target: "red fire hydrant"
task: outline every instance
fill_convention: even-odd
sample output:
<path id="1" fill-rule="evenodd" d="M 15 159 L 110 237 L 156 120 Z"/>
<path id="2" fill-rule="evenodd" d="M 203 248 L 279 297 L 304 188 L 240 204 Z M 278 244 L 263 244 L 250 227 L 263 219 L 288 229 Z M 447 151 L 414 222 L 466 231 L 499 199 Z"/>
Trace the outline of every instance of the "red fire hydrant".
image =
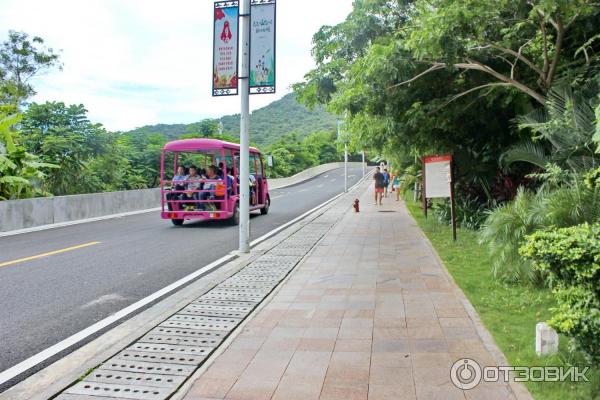
<path id="1" fill-rule="evenodd" d="M 355 210 L 356 213 L 359 213 L 359 200 L 357 199 L 355 199 L 353 206 Z"/>

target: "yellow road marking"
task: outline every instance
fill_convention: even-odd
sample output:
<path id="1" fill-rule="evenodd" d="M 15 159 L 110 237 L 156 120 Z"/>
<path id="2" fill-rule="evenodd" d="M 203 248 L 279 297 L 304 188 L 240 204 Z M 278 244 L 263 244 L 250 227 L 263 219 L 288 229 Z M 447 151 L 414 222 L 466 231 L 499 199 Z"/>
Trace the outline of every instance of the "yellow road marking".
<path id="1" fill-rule="evenodd" d="M 36 255 L 5 262 L 0 263 L 0 267 L 3 267 L 41 258 L 66 252 L 95 245 L 101 243 L 96 241 L 95 242 L 91 242 L 58 250 L 53 251 Z"/>

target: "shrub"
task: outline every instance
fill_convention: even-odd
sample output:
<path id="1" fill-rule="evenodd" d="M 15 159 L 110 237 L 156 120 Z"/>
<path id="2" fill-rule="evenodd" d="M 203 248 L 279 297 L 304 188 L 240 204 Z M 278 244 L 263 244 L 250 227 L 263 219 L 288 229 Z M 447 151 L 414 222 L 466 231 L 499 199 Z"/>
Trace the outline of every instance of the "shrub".
<path id="1" fill-rule="evenodd" d="M 401 179 L 401 184 L 400 191 L 404 196 L 409 190 L 413 190 L 415 182 L 417 182 L 420 178 L 420 173 L 419 169 L 415 166 L 411 165 L 405 169 Z"/>
<path id="2" fill-rule="evenodd" d="M 456 198 L 455 201 L 456 221 L 458 226 L 465 228 L 474 230 L 479 229 L 486 219 L 489 211 L 492 206 L 488 203 L 482 203 L 478 200 L 469 198 L 465 199 Z M 443 202 L 433 203 L 433 212 L 440 223 L 451 225 L 451 213 L 450 200 L 446 198 Z"/>
<path id="3" fill-rule="evenodd" d="M 516 197 L 510 202 L 490 211 L 480 231 L 480 242 L 487 245 L 491 257 L 494 276 L 510 281 L 541 281 L 540 274 L 532 270 L 530 263 L 517 253 L 524 240 L 525 236 L 544 226 L 546 217 L 542 195 L 537 194 L 519 187 Z"/>
<path id="4" fill-rule="evenodd" d="M 524 260 L 519 254 L 519 247 L 523 245 L 525 236 L 534 232 L 552 227 L 566 227 L 580 224 L 600 222 L 600 187 L 590 188 L 582 184 L 580 178 L 573 178 L 571 184 L 554 189 L 542 189 L 536 193 L 520 188 L 514 200 L 491 211 L 482 226 L 480 233 L 480 240 L 482 244 L 487 244 L 492 260 L 495 276 L 511 281 L 528 280 L 542 284 L 544 277 L 540 270 L 534 270 L 528 260 Z"/>
<path id="5" fill-rule="evenodd" d="M 549 275 L 558 301 L 558 307 L 552 310 L 553 316 L 549 322 L 556 330 L 572 338 L 576 347 L 584 352 L 592 363 L 600 363 L 600 224 L 583 224 L 577 226 L 539 231 L 527 236 L 525 245 L 521 247 L 520 252 L 525 258 L 531 261 L 535 269 Z"/>

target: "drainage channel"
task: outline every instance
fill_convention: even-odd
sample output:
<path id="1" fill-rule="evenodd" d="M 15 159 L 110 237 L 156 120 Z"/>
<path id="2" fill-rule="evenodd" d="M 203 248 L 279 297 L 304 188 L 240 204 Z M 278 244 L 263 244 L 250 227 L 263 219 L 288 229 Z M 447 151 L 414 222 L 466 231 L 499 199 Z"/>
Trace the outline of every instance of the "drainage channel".
<path id="1" fill-rule="evenodd" d="M 55 400 L 114 399 L 160 400 L 169 398 L 206 360 L 225 339 L 274 289 L 331 228 L 337 220 L 336 216 L 325 212 L 268 251 L 161 323 L 128 347 L 106 361 L 80 381 L 61 392 Z"/>

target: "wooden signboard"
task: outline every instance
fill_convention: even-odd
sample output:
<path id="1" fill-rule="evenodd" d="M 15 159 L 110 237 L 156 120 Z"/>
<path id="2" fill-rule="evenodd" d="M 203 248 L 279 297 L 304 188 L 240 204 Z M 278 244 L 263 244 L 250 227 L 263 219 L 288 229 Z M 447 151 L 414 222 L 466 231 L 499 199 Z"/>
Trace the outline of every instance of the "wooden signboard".
<path id="1" fill-rule="evenodd" d="M 452 162 L 452 155 L 432 155 L 423 157 L 423 207 L 426 218 L 428 206 L 427 199 L 436 198 L 450 198 L 451 206 L 451 212 L 453 239 L 456 240 L 456 222 L 454 196 L 453 167 Z"/>

